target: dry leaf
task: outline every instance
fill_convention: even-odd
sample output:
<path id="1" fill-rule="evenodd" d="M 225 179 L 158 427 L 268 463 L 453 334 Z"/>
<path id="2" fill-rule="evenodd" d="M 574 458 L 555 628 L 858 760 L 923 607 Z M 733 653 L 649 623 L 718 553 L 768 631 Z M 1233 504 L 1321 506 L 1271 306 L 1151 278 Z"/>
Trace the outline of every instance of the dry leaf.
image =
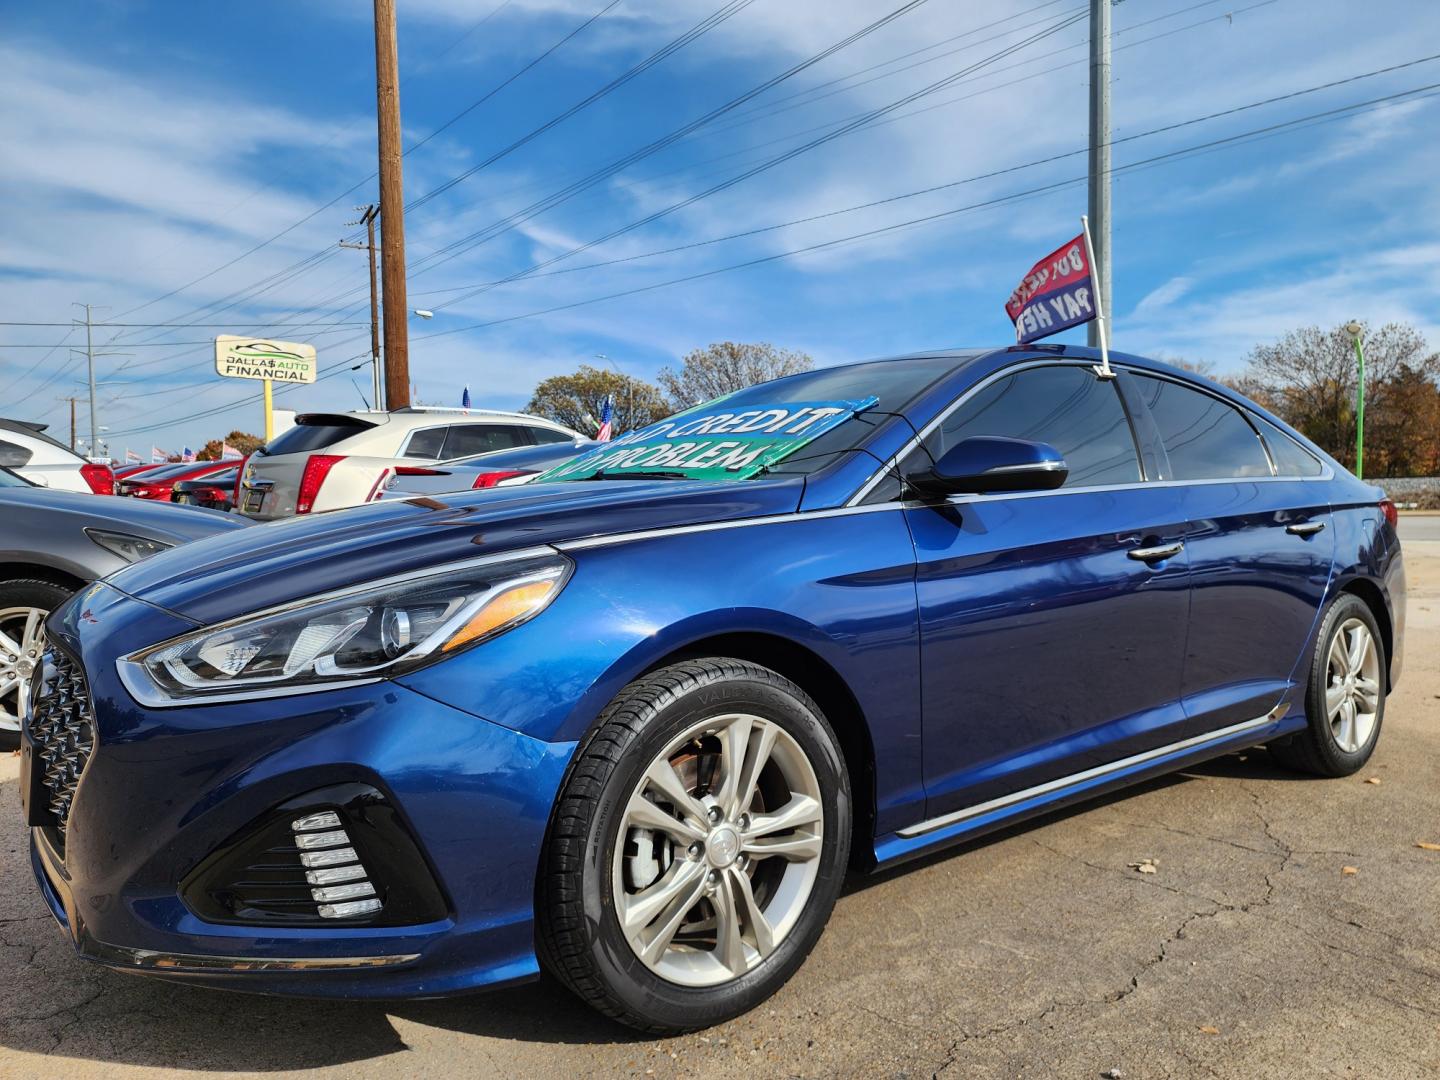
<path id="1" fill-rule="evenodd" d="M 1358 874 L 1358 868 L 1353 866 L 1344 866 L 1341 871 L 1342 875 L 1349 876 L 1353 876 Z"/>
<path id="2" fill-rule="evenodd" d="M 1216 1026 L 1206 1025 L 1198 1029 L 1199 1033 L 1207 1035 L 1219 1035 L 1220 1031 Z"/>
<path id="3" fill-rule="evenodd" d="M 1364 781 L 1366 784 L 1377 785 L 1381 783 L 1381 779 L 1378 777 L 1369 777 Z"/>
<path id="4" fill-rule="evenodd" d="M 1421 841 L 1416 843 L 1416 847 L 1429 851 L 1440 851 L 1440 843 L 1436 843 Z"/>

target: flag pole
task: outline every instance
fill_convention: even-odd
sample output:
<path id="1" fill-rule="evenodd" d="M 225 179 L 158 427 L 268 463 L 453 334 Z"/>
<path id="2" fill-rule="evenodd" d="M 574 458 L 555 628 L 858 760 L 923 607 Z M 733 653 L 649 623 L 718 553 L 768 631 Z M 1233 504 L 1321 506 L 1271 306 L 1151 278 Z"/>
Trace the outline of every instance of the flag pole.
<path id="1" fill-rule="evenodd" d="M 1096 312 L 1096 320 L 1101 358 L 1101 364 L 1094 369 L 1098 377 L 1108 379 L 1114 378 L 1115 374 L 1109 365 L 1108 348 L 1108 332 L 1107 319 L 1102 300 L 1102 288 L 1099 275 L 1100 271 L 1096 264 L 1091 234 L 1087 215 L 1081 215 L 1082 230 L 1085 243 L 1087 262 L 1091 275 L 1092 296 Z"/>

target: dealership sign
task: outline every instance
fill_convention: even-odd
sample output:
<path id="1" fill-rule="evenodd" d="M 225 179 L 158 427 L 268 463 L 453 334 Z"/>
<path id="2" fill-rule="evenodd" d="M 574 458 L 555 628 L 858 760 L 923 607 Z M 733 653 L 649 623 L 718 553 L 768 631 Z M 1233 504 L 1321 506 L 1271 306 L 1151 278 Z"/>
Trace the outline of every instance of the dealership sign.
<path id="1" fill-rule="evenodd" d="M 224 377 L 255 379 L 291 383 L 315 383 L 317 376 L 317 356 L 315 347 L 310 345 L 231 335 L 220 335 L 215 338 L 215 360 L 217 373 Z"/>
<path id="2" fill-rule="evenodd" d="M 580 479 L 594 475 L 619 476 L 656 472 L 679 473 L 694 479 L 741 479 L 753 476 L 848 420 L 858 412 L 877 404 L 876 397 L 855 401 L 819 401 L 726 407 L 724 399 L 693 409 L 625 435 L 537 477 L 536 481 Z"/>

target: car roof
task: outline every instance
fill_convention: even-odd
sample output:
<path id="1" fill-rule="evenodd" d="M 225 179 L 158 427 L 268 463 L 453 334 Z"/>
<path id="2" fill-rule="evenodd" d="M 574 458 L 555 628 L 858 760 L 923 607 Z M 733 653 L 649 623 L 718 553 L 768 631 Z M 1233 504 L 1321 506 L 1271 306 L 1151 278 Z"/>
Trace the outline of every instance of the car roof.
<path id="1" fill-rule="evenodd" d="M 78 457 L 72 449 L 52 437 L 44 433 L 48 425 L 10 419 L 0 418 L 0 429 L 24 436 L 36 439 Z"/>

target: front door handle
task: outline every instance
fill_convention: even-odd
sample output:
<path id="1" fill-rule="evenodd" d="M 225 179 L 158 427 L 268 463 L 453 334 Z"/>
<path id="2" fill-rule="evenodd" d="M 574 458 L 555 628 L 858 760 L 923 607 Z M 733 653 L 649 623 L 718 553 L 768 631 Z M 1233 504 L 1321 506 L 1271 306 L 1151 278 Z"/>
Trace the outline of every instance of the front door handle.
<path id="1" fill-rule="evenodd" d="M 1170 558 L 1181 553 L 1184 549 L 1184 542 L 1177 541 L 1170 544 L 1151 547 L 1130 549 L 1127 553 L 1128 557 L 1135 560 L 1147 562 L 1155 562 Z"/>
<path id="2" fill-rule="evenodd" d="M 1309 536 L 1320 532 L 1326 527 L 1326 523 L 1322 521 L 1316 522 L 1308 522 L 1296 523 L 1286 526 L 1287 533 L 1299 536 Z"/>

